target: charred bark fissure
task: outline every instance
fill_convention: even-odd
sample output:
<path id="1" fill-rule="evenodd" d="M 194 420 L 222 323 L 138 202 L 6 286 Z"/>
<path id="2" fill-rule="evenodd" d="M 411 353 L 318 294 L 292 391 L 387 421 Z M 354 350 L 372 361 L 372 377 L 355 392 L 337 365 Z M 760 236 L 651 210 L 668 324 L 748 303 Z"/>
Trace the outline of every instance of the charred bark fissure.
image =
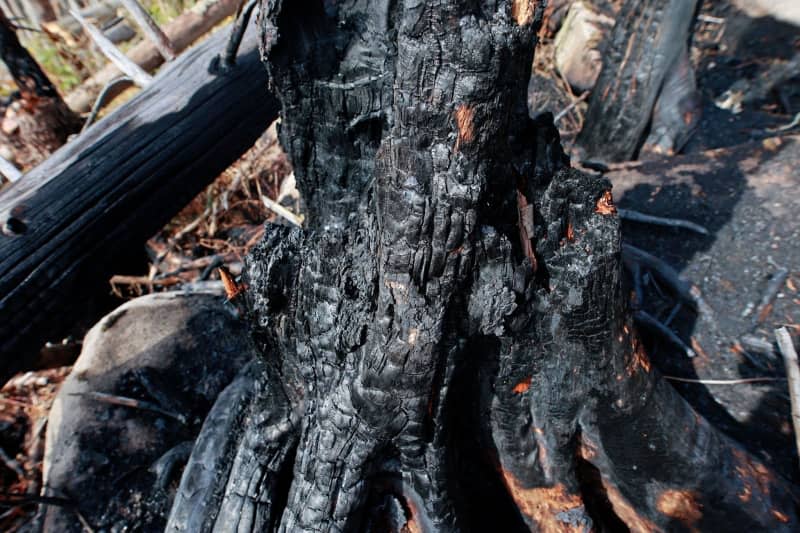
<path id="1" fill-rule="evenodd" d="M 238 499 L 225 516 L 235 515 L 244 493 L 255 499 L 243 530 L 274 522 L 280 531 L 474 530 L 484 524 L 473 509 L 485 503 L 498 510 L 517 509 L 503 519 L 508 530 L 585 530 L 595 525 L 623 522 L 632 529 L 665 529 L 727 522 L 715 503 L 747 485 L 748 502 L 739 502 L 756 525 L 780 529 L 797 523 L 788 489 L 754 461 L 737 462 L 740 452 L 696 415 L 660 380 L 636 342 L 624 305 L 621 283 L 619 228 L 608 182 L 571 170 L 549 115 L 530 121 L 524 101 L 541 5 L 531 2 L 487 3 L 358 1 L 343 5 L 325 1 L 304 5 L 274 0 L 260 11 L 264 55 L 283 110 L 281 133 L 309 212 L 304 230 L 272 227 L 245 263 L 248 311 L 276 389 L 285 392 L 285 402 L 271 408 L 294 421 L 288 431 L 297 444 L 276 455 L 284 467 L 294 465 L 281 519 L 257 518 L 279 512 L 258 490 L 276 486 L 277 469 L 239 468 L 225 482 Z M 238 454 L 252 462 L 259 436 L 269 445 L 278 440 L 257 429 Z M 720 455 L 735 472 L 733 481 L 710 487 Z M 686 426 L 687 439 L 668 440 L 670 430 Z M 627 464 L 626 445 L 637 452 Z M 596 509 L 604 501 L 611 507 L 605 514 Z M 597 470 L 587 482 L 587 465 Z M 693 479 L 683 472 L 701 469 Z"/>

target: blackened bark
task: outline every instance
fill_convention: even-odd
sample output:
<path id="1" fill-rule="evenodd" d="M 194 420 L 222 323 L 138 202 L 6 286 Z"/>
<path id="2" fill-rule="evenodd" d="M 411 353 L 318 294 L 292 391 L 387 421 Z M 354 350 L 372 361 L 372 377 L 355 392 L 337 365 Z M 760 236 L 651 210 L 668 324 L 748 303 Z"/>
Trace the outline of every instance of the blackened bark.
<path id="1" fill-rule="evenodd" d="M 0 10 L 0 56 L 7 67 L 21 93 L 29 93 L 41 97 L 59 97 L 57 90 L 35 60 L 19 41 L 15 29 L 5 15 Z"/>
<path id="2" fill-rule="evenodd" d="M 230 487 L 198 505 L 179 499 L 177 514 L 206 513 L 208 531 L 232 528 L 224 499 L 231 491 L 250 505 L 240 531 L 271 523 L 280 531 L 422 531 L 517 530 L 578 531 L 623 525 L 635 530 L 758 528 L 788 530 L 798 526 L 794 500 L 787 485 L 694 413 L 651 366 L 635 337 L 621 288 L 619 227 L 608 182 L 570 169 L 549 114 L 531 121 L 526 112 L 526 88 L 542 5 L 534 2 L 318 2 L 311 5 L 274 1 L 262 6 L 263 51 L 274 87 L 283 105 L 282 139 L 308 207 L 308 224 L 303 230 L 272 226 L 245 266 L 249 314 L 270 371 L 269 387 L 280 387 L 282 401 L 263 403 L 251 413 L 276 421 L 240 440 L 238 454 L 252 458 L 257 443 L 269 468 L 232 469 L 224 482 Z M 185 473 L 180 494 L 193 495 L 198 481 Z M 187 470 L 192 473 L 204 450 L 198 446 Z M 171 530 L 188 530 L 172 520 Z"/>
<path id="3" fill-rule="evenodd" d="M 682 122 L 686 119 L 696 120 L 693 115 L 700 113 L 692 91 L 694 82 L 686 54 L 686 45 L 697 2 L 693 0 L 626 0 L 618 15 L 617 21 L 604 49 L 603 67 L 590 98 L 584 127 L 576 140 L 586 159 L 609 161 L 628 161 L 637 153 L 661 92 L 667 90 L 657 117 L 667 131 L 686 129 Z M 655 145 L 664 144 L 662 151 L 676 150 L 673 144 L 682 144 L 686 138 L 668 142 L 661 138 L 671 136 L 660 131 L 651 141 Z M 685 137 L 682 131 L 675 136 Z"/>

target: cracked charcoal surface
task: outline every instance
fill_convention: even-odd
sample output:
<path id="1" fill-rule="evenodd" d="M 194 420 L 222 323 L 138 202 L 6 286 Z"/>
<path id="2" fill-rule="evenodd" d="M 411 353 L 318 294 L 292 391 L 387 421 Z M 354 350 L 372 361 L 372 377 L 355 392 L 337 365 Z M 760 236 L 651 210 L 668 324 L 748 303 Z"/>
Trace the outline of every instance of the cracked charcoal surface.
<path id="1" fill-rule="evenodd" d="M 653 370 L 639 347 L 626 312 L 620 283 L 619 228 L 607 182 L 570 169 L 549 115 L 528 119 L 525 93 L 542 5 L 525 2 L 371 1 L 303 3 L 272 1 L 261 5 L 262 53 L 284 113 L 280 133 L 309 213 L 304 229 L 271 226 L 245 264 L 249 317 L 268 370 L 263 391 L 249 405 L 250 417 L 235 436 L 237 450 L 221 488 L 200 507 L 184 498 L 172 513 L 203 513 L 206 531 L 469 531 L 582 530 L 614 524 L 669 529 L 740 526 L 790 530 L 797 521 L 787 486 L 695 414 Z M 180 494 L 190 495 L 199 482 L 183 478 Z M 747 503 L 736 496 L 747 490 Z"/>

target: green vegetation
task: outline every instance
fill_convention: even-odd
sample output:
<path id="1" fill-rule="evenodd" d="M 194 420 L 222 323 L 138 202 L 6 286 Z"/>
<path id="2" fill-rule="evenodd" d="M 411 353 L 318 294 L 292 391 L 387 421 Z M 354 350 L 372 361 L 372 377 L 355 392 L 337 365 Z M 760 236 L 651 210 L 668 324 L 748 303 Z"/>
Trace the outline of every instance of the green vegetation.
<path id="1" fill-rule="evenodd" d="M 53 83 L 57 86 L 62 93 L 70 90 L 82 82 L 82 78 L 77 68 L 64 59 L 59 53 L 58 49 L 58 45 L 54 44 L 46 35 L 38 34 L 26 42 L 26 47 L 50 78 Z"/>
<path id="2" fill-rule="evenodd" d="M 44 33 L 25 32 L 25 35 L 20 34 L 23 44 L 30 52 L 62 94 L 69 92 L 106 63 L 105 58 L 90 45 L 83 44 L 80 48 L 73 47 L 69 48 L 65 43 L 55 42 Z M 196 4 L 197 0 L 146 0 L 142 3 L 156 22 L 162 26 Z M 16 86 L 8 79 L 0 79 L 0 96 L 6 96 L 16 90 Z M 124 53 L 131 48 L 139 39 L 135 38 L 131 41 L 117 44 Z M 134 29 L 139 30 L 121 6 L 117 13 L 127 18 Z"/>

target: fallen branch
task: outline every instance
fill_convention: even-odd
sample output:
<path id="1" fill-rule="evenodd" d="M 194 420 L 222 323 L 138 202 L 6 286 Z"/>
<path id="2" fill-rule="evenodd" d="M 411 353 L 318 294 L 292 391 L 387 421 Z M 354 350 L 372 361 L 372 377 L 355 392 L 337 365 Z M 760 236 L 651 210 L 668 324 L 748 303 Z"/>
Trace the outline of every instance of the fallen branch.
<path id="1" fill-rule="evenodd" d="M 789 273 L 788 268 L 780 267 L 772 276 L 759 303 L 759 305 L 753 318 L 752 326 L 755 327 L 764 322 L 772 311 L 773 302 L 788 277 Z"/>
<path id="2" fill-rule="evenodd" d="M 787 124 L 774 128 L 767 128 L 765 132 L 772 133 L 778 133 L 787 131 L 792 129 L 799 125 L 800 125 L 800 113 L 797 113 L 792 120 L 792 121 Z"/>
<path id="3" fill-rule="evenodd" d="M 661 335 L 671 343 L 682 350 L 688 357 L 692 358 L 697 355 L 695 351 L 684 343 L 680 337 L 650 314 L 644 311 L 640 310 L 635 312 L 634 319 L 642 326 Z"/>
<path id="4" fill-rule="evenodd" d="M 120 406 L 149 411 L 166 416 L 186 425 L 187 421 L 184 415 L 166 410 L 150 402 L 112 394 L 97 392 L 87 392 L 83 393 L 71 393 L 71 395 L 84 397 L 96 401 L 113 405 Z"/>
<path id="5" fill-rule="evenodd" d="M 161 29 L 137 0 L 120 0 L 122 4 L 130 13 L 136 23 L 141 29 L 163 57 L 168 61 L 173 60 L 177 54 L 169 38 Z"/>
<path id="6" fill-rule="evenodd" d="M 763 72 L 751 79 L 741 79 L 736 82 L 715 101 L 718 108 L 729 110 L 734 113 L 740 113 L 744 105 L 766 100 L 772 90 L 778 86 L 800 74 L 800 53 L 796 53 L 792 58 L 785 62 L 778 63 L 771 66 Z"/>
<path id="7" fill-rule="evenodd" d="M 14 166 L 11 162 L 4 158 L 0 156 L 0 174 L 10 182 L 14 182 L 18 180 L 22 177 L 22 172 Z"/>
<path id="8" fill-rule="evenodd" d="M 272 200 L 263 194 L 261 198 L 265 206 L 276 214 L 282 217 L 297 227 L 302 227 L 302 219 L 278 203 Z"/>
<path id="9" fill-rule="evenodd" d="M 43 496 L 32 494 L 4 493 L 0 493 L 0 506 L 16 506 L 34 503 L 44 505 L 51 505 L 70 508 L 75 507 L 75 502 L 70 499 L 50 496 Z"/>
<path id="10" fill-rule="evenodd" d="M 586 98 L 590 95 L 590 91 L 585 91 L 577 98 L 573 99 L 573 101 L 567 106 L 554 116 L 553 122 L 557 123 L 573 109 L 580 103 L 586 100 Z"/>
<path id="11" fill-rule="evenodd" d="M 106 57 L 140 87 L 147 87 L 152 81 L 152 77 L 124 54 L 96 28 L 89 22 L 75 9 L 71 9 L 70 13 L 81 25 L 92 40 Z"/>
<path id="12" fill-rule="evenodd" d="M 278 103 L 266 91 L 266 72 L 258 57 L 256 27 L 250 24 L 235 67 L 223 75 L 209 73 L 209 64 L 225 46 L 228 30 L 219 32 L 163 68 L 153 83 L 25 175 L 20 181 L 5 187 L 0 202 L 0 302 L 0 380 L 32 365 L 46 339 L 60 336 L 79 319 L 96 319 L 90 303 L 95 297 L 108 292 L 108 280 L 123 267 L 148 239 L 210 182 L 249 148 L 277 116 Z"/>
<path id="13" fill-rule="evenodd" d="M 170 39 L 177 53 L 181 52 L 216 25 L 236 12 L 239 0 L 201 0 L 200 2 L 169 23 L 164 26 L 163 30 Z M 65 100 L 72 110 L 83 113 L 89 111 L 101 89 L 112 80 L 120 76 L 122 72 L 113 64 L 109 64 L 90 77 L 80 86 L 66 96 Z M 130 59 L 146 71 L 152 71 L 163 63 L 163 58 L 154 45 L 148 40 L 143 40 L 126 53 Z M 115 86 L 107 95 L 108 102 L 123 91 L 122 86 Z"/>
<path id="14" fill-rule="evenodd" d="M 174 276 L 166 277 L 158 279 L 152 279 L 146 276 L 115 275 L 110 278 L 109 282 L 111 286 L 112 293 L 119 297 L 123 297 L 122 293 L 118 290 L 120 286 L 136 287 L 139 294 L 142 293 L 141 288 L 146 287 L 151 291 L 157 287 L 171 287 L 179 284 L 183 282 L 181 278 Z"/>
<path id="15" fill-rule="evenodd" d="M 156 461 L 151 465 L 149 469 L 156 477 L 155 486 L 160 489 L 166 491 L 173 475 L 179 463 L 184 463 L 188 460 L 194 445 L 194 441 L 185 441 L 175 446 L 166 452 Z"/>
<path id="16" fill-rule="evenodd" d="M 647 252 L 627 243 L 622 243 L 622 255 L 626 266 L 636 263 L 649 269 L 654 273 L 676 293 L 681 298 L 692 305 L 697 310 L 701 312 L 710 311 L 710 307 L 704 301 L 698 289 L 689 282 L 682 278 L 672 267 L 662 260 Z"/>
<path id="17" fill-rule="evenodd" d="M 631 221 L 657 225 L 668 227 L 674 227 L 686 229 L 702 235 L 709 235 L 709 231 L 704 227 L 691 221 L 680 219 L 668 218 L 645 214 L 640 212 L 621 208 L 617 208 L 617 212 L 622 219 Z"/>
<path id="18" fill-rule="evenodd" d="M 87 130 L 95 120 L 100 111 L 106 102 L 108 94 L 118 86 L 123 84 L 126 86 L 133 84 L 133 80 L 127 76 L 121 76 L 112 80 L 102 89 L 82 127 L 81 132 Z"/>
<path id="19" fill-rule="evenodd" d="M 237 11 L 236 17 L 231 29 L 231 33 L 219 66 L 223 71 L 235 66 L 236 56 L 247 26 L 250 20 L 253 11 L 258 3 L 254 0 L 249 0 L 246 5 L 242 3 Z"/>
<path id="20" fill-rule="evenodd" d="M 772 343 L 761 337 L 757 337 L 753 335 L 744 335 L 740 337 L 740 343 L 745 350 L 751 351 L 767 355 L 774 358 L 774 347 Z"/>

